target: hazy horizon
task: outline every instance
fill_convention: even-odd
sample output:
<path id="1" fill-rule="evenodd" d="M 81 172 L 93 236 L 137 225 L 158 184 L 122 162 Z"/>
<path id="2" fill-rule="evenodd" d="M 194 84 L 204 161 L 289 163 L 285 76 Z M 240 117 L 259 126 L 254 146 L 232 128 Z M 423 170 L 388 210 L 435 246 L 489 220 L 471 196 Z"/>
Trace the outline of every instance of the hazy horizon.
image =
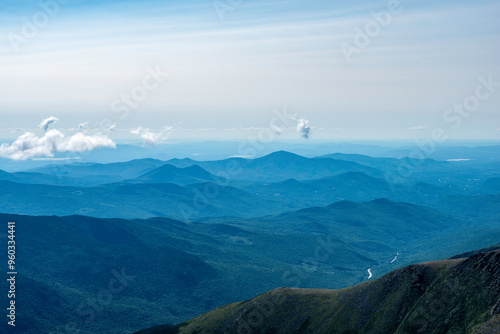
<path id="1" fill-rule="evenodd" d="M 496 17 L 500 4 L 487 0 L 477 2 L 413 1 L 302 2 L 298 1 L 242 1 L 223 6 L 220 1 L 163 2 L 159 1 L 142 2 L 135 0 L 111 2 L 46 0 L 42 1 L 4 1 L 0 6 L 0 53 L 3 59 L 0 69 L 2 73 L 0 107 L 4 114 L 0 127 L 0 137 L 16 138 L 26 132 L 36 132 L 40 122 L 52 116 L 60 120 L 51 126 L 68 136 L 83 130 L 90 134 L 101 133 L 112 139 L 147 137 L 156 141 L 189 138 L 244 139 L 263 129 L 278 130 L 283 138 L 300 140 L 299 121 L 307 121 L 310 139 L 405 139 L 430 138 L 434 129 L 442 129 L 449 139 L 500 139 L 500 100 L 499 31 Z M 273 121 L 276 111 L 284 111 L 291 116 L 287 123 Z"/>

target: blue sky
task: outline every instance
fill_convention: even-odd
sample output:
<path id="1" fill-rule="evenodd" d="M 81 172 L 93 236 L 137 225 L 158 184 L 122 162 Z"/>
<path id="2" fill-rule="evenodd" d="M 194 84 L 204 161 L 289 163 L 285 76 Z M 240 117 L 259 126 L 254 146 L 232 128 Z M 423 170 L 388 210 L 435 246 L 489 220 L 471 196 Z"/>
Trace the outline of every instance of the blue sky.
<path id="1" fill-rule="evenodd" d="M 497 1 L 401 1 L 387 24 L 378 23 L 372 15 L 389 10 L 390 1 L 219 1 L 222 10 L 232 8 L 219 15 L 212 1 L 62 1 L 46 16 L 42 4 L 56 1 L 9 1 L 0 3 L 0 108 L 3 116 L 0 125 L 0 138 L 15 138 L 27 131 L 36 132 L 40 122 L 50 116 L 56 116 L 60 121 L 54 126 L 65 133 L 77 133 L 79 124 L 84 124 L 88 133 L 102 133 L 112 138 L 134 138 L 141 131 L 130 132 L 140 126 L 158 134 L 168 128 L 170 138 L 244 138 L 268 127 L 274 110 L 286 108 L 288 112 L 310 122 L 312 139 L 429 138 L 435 128 L 443 129 L 449 138 L 500 139 L 500 86 L 462 116 L 447 110 L 475 95 L 477 86 L 486 81 L 500 82 L 500 24 L 498 20 L 500 5 Z M 351 54 L 349 63 L 342 50 L 342 45 L 355 46 L 356 29 L 366 32 L 367 27 L 374 27 L 366 46 Z M 282 138 L 300 138 L 294 122 L 280 125 Z M 169 75 L 156 82 L 147 76 L 158 70 Z M 140 98 L 124 103 L 122 97 L 135 91 Z M 36 33 L 26 34 L 26 22 L 37 27 Z M 144 81 L 148 87 L 144 95 Z"/>

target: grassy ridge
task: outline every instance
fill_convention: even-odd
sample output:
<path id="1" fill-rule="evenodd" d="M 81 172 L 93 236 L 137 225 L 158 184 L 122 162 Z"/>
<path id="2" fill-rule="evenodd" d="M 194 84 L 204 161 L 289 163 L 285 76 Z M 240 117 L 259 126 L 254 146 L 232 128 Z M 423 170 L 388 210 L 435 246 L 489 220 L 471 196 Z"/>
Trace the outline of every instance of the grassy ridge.
<path id="1" fill-rule="evenodd" d="M 137 334 L 156 334 L 167 333 L 171 334 L 260 333 L 283 333 L 296 334 L 315 333 L 319 334 L 336 333 L 344 334 L 363 333 L 367 334 L 406 333 L 498 333 L 500 326 L 498 319 L 500 312 L 500 250 L 479 253 L 465 259 L 461 258 L 413 265 L 396 270 L 376 280 L 340 290 L 325 290 L 278 288 L 248 301 L 224 306 L 174 327 L 158 327 L 138 332 Z"/>

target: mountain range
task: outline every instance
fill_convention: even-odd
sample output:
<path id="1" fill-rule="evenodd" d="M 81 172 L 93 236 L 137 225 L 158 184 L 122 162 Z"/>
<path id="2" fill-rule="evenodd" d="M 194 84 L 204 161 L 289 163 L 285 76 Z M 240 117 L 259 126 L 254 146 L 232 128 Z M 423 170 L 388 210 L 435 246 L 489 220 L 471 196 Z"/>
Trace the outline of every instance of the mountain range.
<path id="1" fill-rule="evenodd" d="M 471 227 L 432 209 L 383 199 L 364 203 L 344 202 L 334 203 L 325 207 L 311 208 L 271 216 L 243 219 L 219 217 L 197 222 L 183 222 L 166 218 L 152 218 L 144 220 L 102 219 L 83 216 L 38 216 L 0 215 L 1 221 L 15 221 L 19 263 L 22 268 L 19 277 L 19 290 L 26 291 L 30 298 L 20 302 L 19 312 L 25 334 L 45 333 L 56 329 L 60 331 L 69 323 L 76 323 L 79 329 L 90 332 L 122 333 L 165 323 L 178 323 L 223 305 L 250 298 L 281 286 L 301 288 L 343 288 L 378 277 L 404 265 L 445 257 L 494 244 L 500 240 L 500 229 L 478 223 Z M 134 277 L 125 288 L 92 312 L 89 304 L 107 289 L 118 274 Z M 55 308 L 59 311 L 54 314 L 49 311 Z M 122 319 L 119 324 L 111 319 Z"/>
<path id="2" fill-rule="evenodd" d="M 276 295 L 287 299 L 298 312 L 287 318 L 288 309 L 277 308 L 276 318 L 269 317 L 269 327 L 250 326 L 254 332 L 271 333 L 301 328 L 305 332 L 322 332 L 321 322 L 331 331 L 332 321 L 346 333 L 370 333 L 371 328 L 380 332 L 415 331 L 404 322 L 418 305 L 427 303 L 425 292 L 438 287 L 448 270 L 485 251 L 474 251 L 497 243 L 500 239 L 499 217 L 500 207 L 499 169 L 496 160 L 485 155 L 479 160 L 440 161 L 431 159 L 420 160 L 407 157 L 375 157 L 343 153 L 309 158 L 282 150 L 254 159 L 234 157 L 214 161 L 141 159 L 115 163 L 67 162 L 14 172 L 0 171 L 0 221 L 15 221 L 19 266 L 18 287 L 24 297 L 19 299 L 19 330 L 26 334 L 70 332 L 73 325 L 83 333 L 129 333 L 161 324 L 184 324 L 175 326 L 165 325 L 159 329 L 175 331 L 200 326 L 200 321 L 192 318 L 214 309 L 244 312 L 250 303 L 270 300 Z M 203 316 L 208 324 L 199 331 L 218 332 L 222 325 L 219 310 Z M 482 315 L 470 313 L 467 305 L 462 309 L 473 318 L 467 320 L 467 326 L 487 324 L 484 305 L 477 305 Z M 442 265 L 419 263 L 447 258 L 462 253 Z M 454 284 L 470 284 L 466 280 L 450 278 Z M 477 291 L 486 291 L 485 286 L 469 285 Z M 488 267 L 486 262 L 477 262 L 476 268 Z M 421 287 L 419 296 L 413 287 Z M 7 236 L 0 233 L 0 243 Z M 346 321 L 345 314 L 355 317 Z M 365 301 L 362 294 L 372 296 Z"/>
<path id="3" fill-rule="evenodd" d="M 462 207 L 455 198 L 468 202 L 477 201 L 478 196 L 489 196 L 490 207 L 499 208 L 499 203 L 494 196 L 500 192 L 495 171 L 487 168 L 479 169 L 474 168 L 461 170 L 454 162 L 440 162 L 429 159 L 422 163 L 423 168 L 405 178 L 403 183 L 395 182 L 400 178 L 388 177 L 386 173 L 395 173 L 398 165 L 409 159 L 373 158 L 368 156 L 337 154 L 332 156 L 356 161 L 340 160 L 326 157 L 307 158 L 286 152 L 276 152 L 265 157 L 254 159 L 233 158 L 217 161 L 196 161 L 189 159 L 164 161 L 153 159 L 140 159 L 122 163 L 100 164 L 82 163 L 47 166 L 29 171 L 12 173 L 0 172 L 0 183 L 4 190 L 0 195 L 0 210 L 5 213 L 37 215 L 66 215 L 81 214 L 103 218 L 145 218 L 164 216 L 184 220 L 223 216 L 254 217 L 315 206 L 323 206 L 341 200 L 366 201 L 382 198 L 446 209 L 449 214 L 458 211 Z"/>

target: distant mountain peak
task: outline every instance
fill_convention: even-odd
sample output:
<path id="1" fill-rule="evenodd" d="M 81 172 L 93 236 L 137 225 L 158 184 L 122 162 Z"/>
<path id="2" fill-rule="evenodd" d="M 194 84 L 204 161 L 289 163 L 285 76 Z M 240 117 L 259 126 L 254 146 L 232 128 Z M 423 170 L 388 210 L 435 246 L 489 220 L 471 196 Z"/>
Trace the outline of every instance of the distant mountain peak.
<path id="1" fill-rule="evenodd" d="M 304 157 L 297 154 L 282 150 L 281 150 L 269 154 L 263 157 L 259 158 L 260 159 L 267 159 L 265 160 L 272 159 L 308 159 Z"/>
<path id="2" fill-rule="evenodd" d="M 171 182 L 182 184 L 186 184 L 213 181 L 218 178 L 201 167 L 197 165 L 193 165 L 185 167 L 179 167 L 169 164 L 165 164 L 143 175 L 136 179 L 137 181 L 156 182 L 162 183 Z"/>

